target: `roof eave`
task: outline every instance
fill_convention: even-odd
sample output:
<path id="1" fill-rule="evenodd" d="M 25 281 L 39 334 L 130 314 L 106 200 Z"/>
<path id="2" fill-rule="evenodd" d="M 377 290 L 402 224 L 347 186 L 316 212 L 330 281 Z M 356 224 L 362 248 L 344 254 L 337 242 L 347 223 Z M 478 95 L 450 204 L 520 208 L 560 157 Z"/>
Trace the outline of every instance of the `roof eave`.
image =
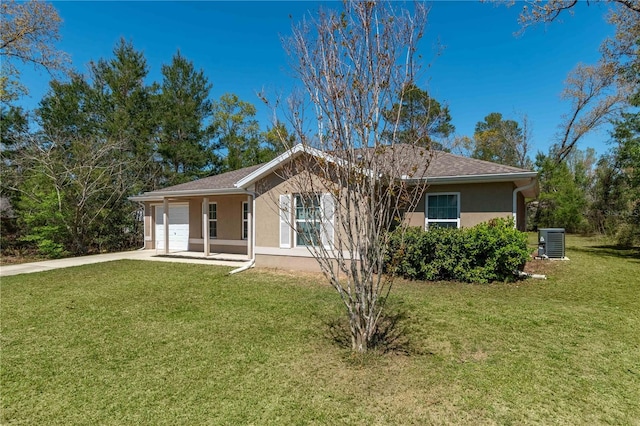
<path id="1" fill-rule="evenodd" d="M 519 180 L 535 178 L 538 176 L 537 172 L 518 172 L 514 173 L 485 174 L 469 175 L 445 176 L 427 176 L 422 178 L 414 179 L 404 176 L 403 175 L 403 180 L 409 181 L 422 182 L 426 180 L 427 183 L 434 184 L 472 183 L 501 182 L 514 182 Z"/>
<path id="2" fill-rule="evenodd" d="M 225 188 L 223 189 L 204 189 L 190 190 L 168 191 L 158 191 L 148 192 L 141 195 L 129 197 L 128 199 L 132 201 L 144 202 L 145 201 L 160 201 L 165 198 L 178 197 L 184 197 L 204 195 L 231 195 L 246 194 L 244 190 L 237 188 Z"/>

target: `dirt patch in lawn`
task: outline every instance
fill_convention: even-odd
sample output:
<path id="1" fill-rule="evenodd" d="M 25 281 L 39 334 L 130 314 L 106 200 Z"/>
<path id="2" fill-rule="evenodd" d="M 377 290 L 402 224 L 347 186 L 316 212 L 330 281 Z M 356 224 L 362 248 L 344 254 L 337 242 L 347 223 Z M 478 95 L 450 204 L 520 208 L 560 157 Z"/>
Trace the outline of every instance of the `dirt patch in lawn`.
<path id="1" fill-rule="evenodd" d="M 538 259 L 531 259 L 526 263 L 524 268 L 524 272 L 532 274 L 552 275 L 561 269 L 562 269 L 566 262 L 570 262 L 565 260 Z"/>

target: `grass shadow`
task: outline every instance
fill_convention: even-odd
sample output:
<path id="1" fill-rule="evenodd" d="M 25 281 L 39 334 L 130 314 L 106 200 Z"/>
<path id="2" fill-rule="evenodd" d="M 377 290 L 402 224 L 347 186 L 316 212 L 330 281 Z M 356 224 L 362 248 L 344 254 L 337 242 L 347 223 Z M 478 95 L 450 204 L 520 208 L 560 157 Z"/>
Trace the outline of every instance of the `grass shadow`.
<path id="1" fill-rule="evenodd" d="M 405 308 L 395 307 L 388 307 L 380 320 L 376 331 L 370 345 L 370 351 L 375 353 L 382 354 L 410 355 L 414 352 L 409 337 L 409 331 L 407 325 L 409 318 L 408 312 Z M 326 332 L 325 337 L 341 348 L 351 350 L 351 334 L 348 320 L 345 315 L 338 318 L 333 318 L 325 321 L 325 326 Z"/>
<path id="2" fill-rule="evenodd" d="M 627 259 L 640 260 L 640 248 L 631 248 L 612 245 L 594 245 L 596 246 L 578 247 L 570 247 L 570 250 L 585 253 L 620 258 Z"/>

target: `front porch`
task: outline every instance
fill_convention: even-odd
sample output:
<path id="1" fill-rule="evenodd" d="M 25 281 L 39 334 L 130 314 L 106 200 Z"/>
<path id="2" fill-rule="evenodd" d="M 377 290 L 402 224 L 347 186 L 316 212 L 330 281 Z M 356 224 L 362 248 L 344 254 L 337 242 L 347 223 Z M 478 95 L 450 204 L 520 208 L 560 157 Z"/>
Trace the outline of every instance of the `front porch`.
<path id="1" fill-rule="evenodd" d="M 244 194 L 214 194 L 183 196 L 164 196 L 159 199 L 145 202 L 145 248 L 154 250 L 157 256 L 198 259 L 234 261 L 240 262 L 252 259 L 253 217 L 253 200 L 251 195 Z"/>
<path id="2" fill-rule="evenodd" d="M 245 254 L 241 254 L 217 252 L 211 252 L 207 255 L 202 251 L 179 251 L 166 253 L 162 250 L 160 251 L 156 250 L 154 257 L 179 258 L 187 259 L 206 260 L 214 261 L 235 262 L 241 263 L 250 260 L 250 257 Z"/>

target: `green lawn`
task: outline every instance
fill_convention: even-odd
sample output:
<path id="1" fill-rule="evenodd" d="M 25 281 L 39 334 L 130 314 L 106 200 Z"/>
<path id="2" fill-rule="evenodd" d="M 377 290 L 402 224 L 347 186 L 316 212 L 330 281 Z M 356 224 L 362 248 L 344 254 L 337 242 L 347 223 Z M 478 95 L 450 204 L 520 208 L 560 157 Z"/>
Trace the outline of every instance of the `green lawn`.
<path id="1" fill-rule="evenodd" d="M 1 280 L 1 372 L 2 424 L 257 424 L 604 424 L 640 424 L 640 253 L 599 246 L 602 241 L 578 237 L 568 238 L 570 262 L 548 262 L 534 267 L 551 276 L 548 281 L 534 280 L 508 284 L 478 285 L 402 282 L 395 288 L 392 303 L 395 310 L 405 312 L 409 354 L 390 354 L 356 358 L 330 340 L 328 324 L 342 313 L 333 290 L 313 276 L 254 270 L 228 277 L 228 269 L 194 265 L 122 261 L 6 278 Z"/>

